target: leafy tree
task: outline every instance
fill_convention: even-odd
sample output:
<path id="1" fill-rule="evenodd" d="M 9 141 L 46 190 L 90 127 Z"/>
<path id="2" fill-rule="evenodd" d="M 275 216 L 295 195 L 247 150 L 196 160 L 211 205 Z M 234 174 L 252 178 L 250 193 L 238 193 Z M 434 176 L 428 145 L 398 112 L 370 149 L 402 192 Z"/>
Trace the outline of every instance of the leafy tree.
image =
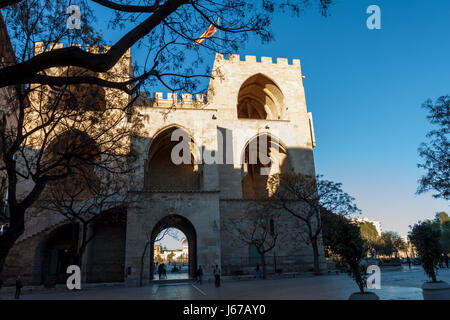
<path id="1" fill-rule="evenodd" d="M 359 225 L 361 235 L 365 243 L 365 247 L 368 252 L 373 256 L 376 248 L 377 242 L 380 236 L 375 226 L 372 222 L 364 221 L 357 224 Z"/>
<path id="2" fill-rule="evenodd" d="M 449 254 L 450 252 L 450 219 L 447 213 L 445 212 L 440 212 L 436 213 L 435 218 L 432 222 L 435 227 L 440 231 L 440 241 L 443 255 L 444 254 Z"/>
<path id="3" fill-rule="evenodd" d="M 404 241 L 400 236 L 398 233 L 391 231 L 387 231 L 382 233 L 381 238 L 378 244 L 378 251 L 383 255 L 385 255 L 391 257 L 394 253 L 397 257 L 398 256 L 398 252 L 402 250 L 405 250 L 406 246 L 405 242 Z"/>
<path id="4" fill-rule="evenodd" d="M 361 212 L 354 202 L 354 198 L 343 191 L 341 187 L 341 183 L 337 183 L 325 180 L 319 175 L 315 177 L 302 174 L 287 173 L 270 176 L 268 182 L 270 190 L 276 206 L 284 210 L 300 221 L 307 228 L 307 238 L 303 240 L 312 247 L 314 260 L 314 274 L 320 274 L 319 257 L 319 239 L 323 225 L 320 218 L 321 212 L 325 210 L 336 214 L 347 215 Z"/>
<path id="5" fill-rule="evenodd" d="M 323 224 L 324 242 L 326 242 L 330 249 L 334 254 L 338 255 L 340 259 L 337 264 L 337 267 L 351 276 L 358 286 L 361 293 L 364 293 L 364 289 L 366 285 L 366 274 L 363 267 L 360 263 L 361 259 L 365 256 L 364 240 L 361 236 L 359 226 L 351 222 L 345 217 L 339 214 L 328 214 Z"/>
<path id="6" fill-rule="evenodd" d="M 171 252 L 167 255 L 167 259 L 169 263 L 172 263 L 174 259 L 175 254 L 172 252 Z"/>
<path id="7" fill-rule="evenodd" d="M 450 199 L 450 144 L 449 140 L 450 128 L 450 96 L 446 95 L 438 98 L 436 102 L 429 100 L 423 104 L 423 108 L 427 109 L 428 113 L 427 119 L 433 124 L 438 127 L 430 131 L 427 135 L 429 139 L 429 143 L 422 143 L 419 148 L 419 155 L 423 158 L 424 162 L 418 165 L 419 168 L 423 168 L 426 172 L 419 180 L 418 194 L 424 193 L 430 191 L 434 192 L 433 197 L 448 200 Z"/>
<path id="8" fill-rule="evenodd" d="M 433 282 L 437 282 L 436 275 L 438 262 L 440 261 L 441 257 L 440 235 L 440 231 L 435 228 L 431 223 L 427 222 L 419 222 L 412 227 L 409 233 L 409 237 L 411 241 L 415 247 L 419 256 L 420 256 L 422 265 L 426 274 L 428 275 Z"/>
<path id="9" fill-rule="evenodd" d="M 335 233 L 338 232 L 338 224 L 340 223 L 340 219 L 339 215 L 337 215 L 323 208 L 322 207 L 320 217 L 322 225 L 322 237 L 323 245 L 326 257 L 330 257 L 335 254 L 332 250 L 336 235 Z"/>
<path id="10" fill-rule="evenodd" d="M 408 250 L 407 249 L 407 244 L 403 238 L 399 236 L 395 236 L 393 240 L 394 250 L 395 248 L 395 254 L 398 259 L 398 256 L 399 252 Z"/>

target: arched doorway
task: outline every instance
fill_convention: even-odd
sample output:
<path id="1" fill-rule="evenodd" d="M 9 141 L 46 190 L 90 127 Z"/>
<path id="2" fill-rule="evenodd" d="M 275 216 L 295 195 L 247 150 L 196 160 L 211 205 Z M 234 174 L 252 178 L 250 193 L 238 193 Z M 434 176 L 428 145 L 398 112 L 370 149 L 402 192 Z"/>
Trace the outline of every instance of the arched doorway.
<path id="1" fill-rule="evenodd" d="M 72 224 L 66 224 L 56 229 L 52 232 L 49 235 L 43 246 L 42 257 L 42 282 L 47 286 L 51 286 L 58 284 L 65 283 L 68 275 L 66 273 L 68 266 L 74 264 L 74 253 L 76 250 L 74 246 L 78 239 L 78 228 Z"/>
<path id="2" fill-rule="evenodd" d="M 195 273 L 197 269 L 197 237 L 195 229 L 191 222 L 183 216 L 173 214 L 165 217 L 158 222 L 153 229 L 151 234 L 150 261 L 150 280 L 157 280 L 154 276 L 155 272 L 155 260 L 154 262 L 155 241 L 158 235 L 164 230 L 170 228 L 174 228 L 180 230 L 185 236 L 188 243 L 188 273 L 190 278 L 195 278 Z"/>
<path id="3" fill-rule="evenodd" d="M 194 142 L 188 132 L 176 126 L 171 126 L 156 135 L 151 144 L 145 169 L 144 185 L 147 190 L 174 190 L 178 191 L 195 190 L 201 189 L 201 165 L 197 164 L 195 155 L 196 149 Z M 183 159 L 183 163 L 175 163 L 172 157 L 172 153 L 177 146 L 184 146 L 177 155 Z M 172 135 L 173 133 L 180 140 L 172 141 Z M 189 154 L 184 154 L 185 151 L 191 153 Z"/>
<path id="4" fill-rule="evenodd" d="M 266 198 L 271 196 L 271 189 L 269 185 L 269 176 L 274 174 L 288 172 L 292 171 L 292 167 L 287 153 L 287 149 L 281 141 L 275 137 L 267 133 L 263 133 L 256 136 L 248 141 L 242 155 L 242 197 L 245 199 L 253 199 Z"/>
<path id="5" fill-rule="evenodd" d="M 154 242 L 154 252 L 153 252 L 155 267 L 155 274 L 157 274 L 158 279 L 160 279 L 160 275 L 159 271 L 161 271 L 161 279 L 176 280 L 189 279 L 189 275 L 188 271 L 189 265 L 189 247 L 187 239 L 185 235 L 181 230 L 172 227 L 162 230 L 157 236 Z"/>

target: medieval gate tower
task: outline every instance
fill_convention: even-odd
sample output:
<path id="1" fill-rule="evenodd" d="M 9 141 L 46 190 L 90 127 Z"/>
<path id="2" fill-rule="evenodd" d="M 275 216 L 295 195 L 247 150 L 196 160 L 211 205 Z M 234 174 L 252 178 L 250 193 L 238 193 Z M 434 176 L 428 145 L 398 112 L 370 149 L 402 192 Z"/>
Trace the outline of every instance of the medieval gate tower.
<path id="1" fill-rule="evenodd" d="M 313 148 L 315 144 L 312 116 L 307 111 L 300 62 L 294 59 L 290 65 L 287 59 L 279 58 L 274 63 L 272 58 L 262 57 L 260 63 L 254 55 L 242 58 L 238 55 L 230 55 L 227 60 L 222 54 L 216 54 L 207 96 L 197 95 L 194 100 L 190 94 L 183 94 L 180 102 L 174 94 L 154 93 L 153 98 L 141 100 L 137 110 L 148 120 L 145 125 L 149 135 L 132 140 L 132 147 L 139 156 L 138 171 L 133 179 L 136 183 L 136 202 L 127 209 L 126 264 L 129 273 L 126 281 L 131 284 L 137 284 L 143 245 L 148 239 L 152 241 L 161 230 L 169 225 L 176 227 L 185 233 L 189 241 L 190 273 L 202 264 L 206 275 L 210 274 L 217 263 L 226 275 L 242 268 L 242 261 L 248 261 L 251 250 L 247 247 L 234 247 L 223 227 L 227 217 L 234 215 L 245 215 L 245 206 L 267 196 L 267 176 L 260 175 L 257 165 L 248 164 L 245 157 L 250 141 L 265 136 L 277 142 L 277 149 L 269 154 L 276 168 L 274 172 L 291 171 L 314 175 Z M 276 254 L 285 257 L 277 266 L 285 270 L 309 270 L 312 266 L 312 254 L 310 249 L 297 241 L 289 241 L 277 245 Z M 171 151 L 176 142 L 171 141 L 171 133 L 176 129 L 185 130 L 191 139 L 192 164 L 174 165 L 170 159 Z M 204 151 L 217 155 L 223 163 L 207 163 L 202 155 Z M 151 265 L 152 261 L 150 256 L 143 260 Z M 152 270 L 150 265 L 143 268 L 147 271 Z M 151 275 L 147 273 L 145 279 L 151 279 Z M 290 232 L 287 226 L 285 233 Z"/>
<path id="2" fill-rule="evenodd" d="M 189 272 L 192 276 L 198 266 L 202 266 L 206 278 L 211 277 L 214 266 L 218 264 L 224 275 L 251 272 L 255 266 L 255 251 L 247 246 L 237 245 L 226 231 L 227 219 L 231 217 L 246 217 L 246 208 L 264 200 L 269 195 L 267 188 L 268 176 L 261 174 L 262 163 L 250 163 L 247 158 L 253 141 L 266 137 L 272 142 L 269 153 L 272 163 L 270 174 L 281 172 L 293 172 L 315 175 L 313 151 L 315 143 L 312 115 L 307 111 L 300 62 L 297 58 L 289 63 L 287 59 L 262 57 L 259 62 L 255 56 L 230 55 L 227 59 L 221 54 L 216 54 L 207 95 L 170 94 L 154 93 L 152 97 L 140 97 L 133 106 L 143 121 L 143 133 L 131 139 L 130 148 L 136 156 L 133 175 L 126 179 L 132 200 L 125 210 L 125 219 L 115 224 L 95 226 L 97 234 L 86 250 L 83 279 L 88 282 L 125 282 L 128 286 L 152 281 L 154 272 L 153 252 L 155 236 L 167 227 L 179 228 L 186 236 L 189 249 Z M 64 249 L 70 239 L 70 231 L 61 217 L 41 211 L 26 216 L 26 231 L 16 243 L 5 265 L 4 279 L 13 281 L 17 274 L 21 274 L 25 284 L 42 284 L 60 264 L 58 253 Z M 268 254 L 275 259 L 267 259 L 268 270 L 279 269 L 284 272 L 312 270 L 313 265 L 312 249 L 300 240 L 289 237 L 301 228 L 298 221 L 286 214 L 276 228 L 287 236 Z M 181 130 L 188 135 L 192 162 L 178 165 L 172 162 L 171 153 L 178 141 L 172 141 L 172 134 Z M 131 56 L 128 52 L 121 63 L 131 70 Z M 321 268 L 326 268 L 322 249 Z"/>

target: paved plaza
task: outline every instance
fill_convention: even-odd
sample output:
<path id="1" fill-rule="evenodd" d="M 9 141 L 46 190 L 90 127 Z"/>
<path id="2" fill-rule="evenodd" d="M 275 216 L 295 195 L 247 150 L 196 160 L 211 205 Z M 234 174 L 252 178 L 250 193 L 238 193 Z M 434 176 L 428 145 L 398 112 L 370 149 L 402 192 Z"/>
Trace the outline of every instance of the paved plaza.
<path id="1" fill-rule="evenodd" d="M 101 287 L 87 287 L 79 291 L 44 292 L 22 295 L 21 300 L 96 300 L 102 299 L 111 300 L 205 300 L 267 300 L 271 299 L 280 300 L 321 300 L 325 299 L 338 300 L 347 299 L 351 293 L 357 291 L 357 287 L 350 277 L 344 274 L 334 275 L 313 276 L 307 275 L 295 278 L 267 280 L 223 281 L 221 288 L 215 288 L 213 282 L 205 282 L 201 285 L 188 283 L 178 284 L 165 284 L 142 287 L 105 286 Z M 376 292 L 382 300 L 422 300 L 421 284 L 428 279 L 421 268 L 416 266 L 409 270 L 407 266 L 398 271 L 383 271 L 381 279 L 381 290 L 371 290 Z M 441 269 L 438 274 L 438 279 L 450 283 L 450 269 Z M 2 299 L 12 299 L 12 294 L 3 294 Z"/>

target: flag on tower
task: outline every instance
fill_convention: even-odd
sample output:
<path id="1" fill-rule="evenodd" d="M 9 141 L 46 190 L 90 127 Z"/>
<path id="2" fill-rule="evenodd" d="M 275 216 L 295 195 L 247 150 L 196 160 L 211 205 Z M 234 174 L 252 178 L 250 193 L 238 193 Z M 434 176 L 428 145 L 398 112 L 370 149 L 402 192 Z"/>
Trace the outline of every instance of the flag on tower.
<path id="1" fill-rule="evenodd" d="M 214 25 L 215 24 L 211 24 L 207 30 L 200 36 L 200 38 L 195 41 L 196 46 L 197 45 L 201 45 L 205 39 L 213 36 L 216 32 L 217 31 Z"/>

